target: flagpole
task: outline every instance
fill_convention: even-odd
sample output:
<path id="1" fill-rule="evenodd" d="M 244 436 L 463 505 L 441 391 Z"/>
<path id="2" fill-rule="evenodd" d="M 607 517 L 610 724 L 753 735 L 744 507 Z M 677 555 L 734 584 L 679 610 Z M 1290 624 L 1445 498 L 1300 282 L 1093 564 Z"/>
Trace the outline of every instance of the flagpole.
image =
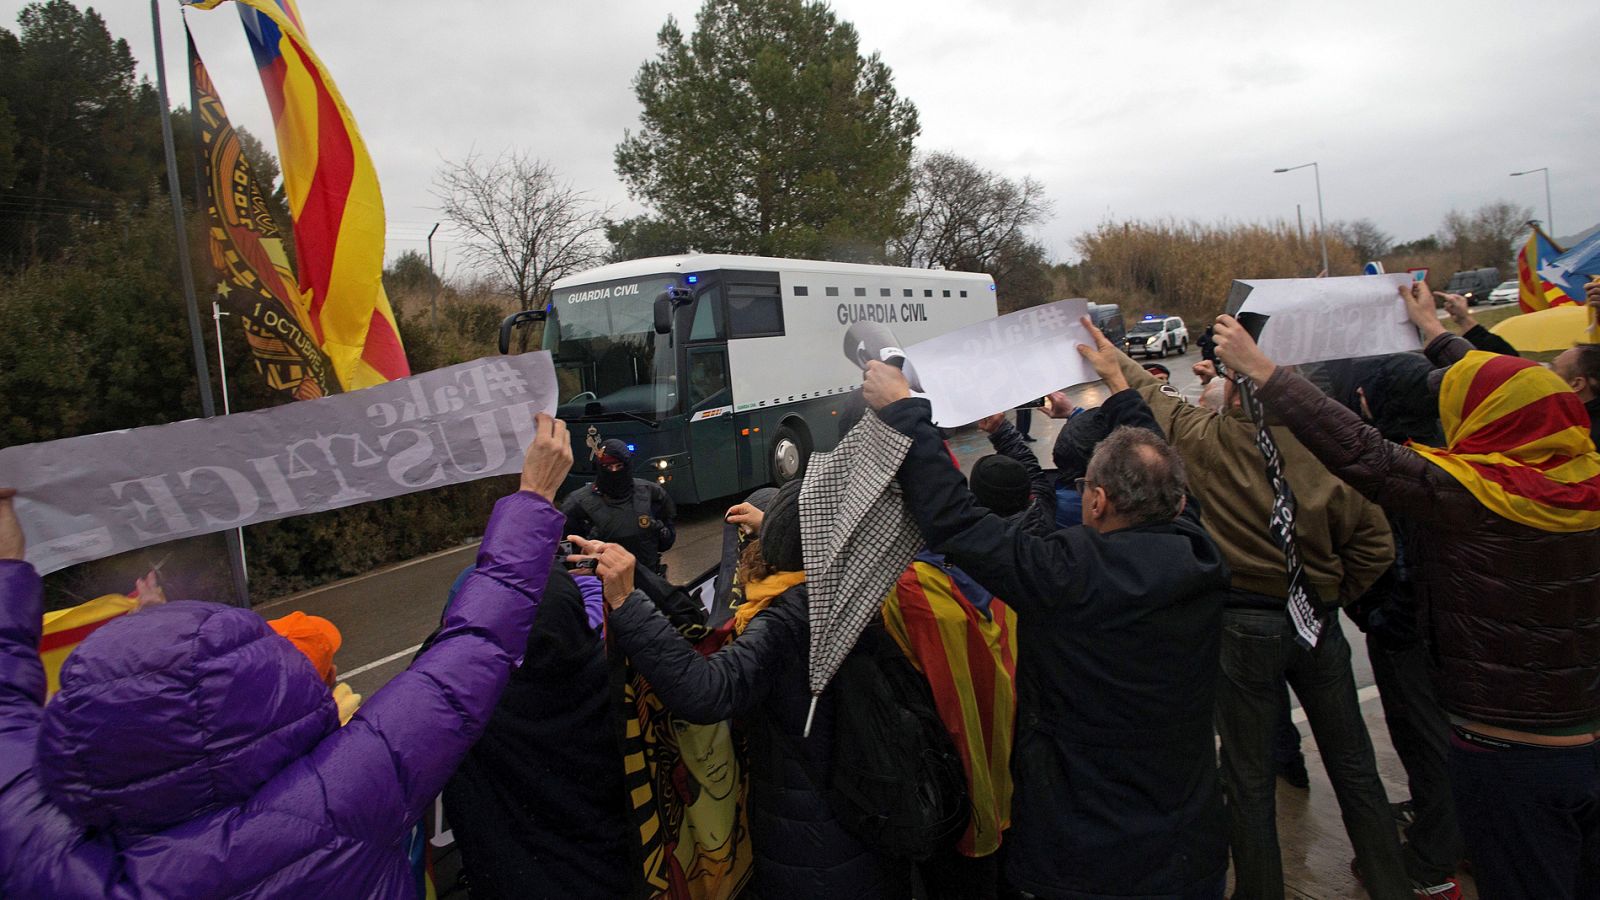
<path id="1" fill-rule="evenodd" d="M 218 301 L 214 299 L 212 303 L 216 337 L 220 388 L 221 387 L 224 415 L 231 414 L 227 380 L 221 318 L 229 313 L 223 312 Z M 239 570 L 244 573 L 244 579 L 247 586 L 248 578 L 247 562 L 244 551 L 242 526 L 233 532 L 237 545 L 230 541 L 230 551 L 237 550 L 236 558 Z"/>
<path id="2" fill-rule="evenodd" d="M 193 358 L 200 396 L 203 418 L 215 417 L 215 409 L 189 253 L 188 237 L 183 210 L 170 114 L 158 0 L 151 0 L 151 10 L 160 115 L 168 184 L 173 216 L 180 279 L 183 285 L 191 336 Z M 242 545 L 237 534 L 230 533 L 228 537 L 230 564 L 235 592 L 234 604 L 249 608 L 249 595 L 242 564 Z"/>

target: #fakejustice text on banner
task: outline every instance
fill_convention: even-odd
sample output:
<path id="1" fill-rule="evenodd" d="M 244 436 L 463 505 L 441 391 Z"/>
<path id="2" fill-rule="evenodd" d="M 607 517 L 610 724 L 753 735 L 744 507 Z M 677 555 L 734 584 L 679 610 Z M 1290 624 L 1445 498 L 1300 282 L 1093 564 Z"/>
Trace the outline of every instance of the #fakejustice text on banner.
<path id="1" fill-rule="evenodd" d="M 291 516 L 313 513 L 519 470 L 537 412 L 554 413 L 557 386 L 548 352 L 482 359 L 348 393 L 258 411 L 0 449 L 0 484 L 19 488 L 18 512 L 26 530 L 28 560 L 43 573 L 140 547 Z"/>

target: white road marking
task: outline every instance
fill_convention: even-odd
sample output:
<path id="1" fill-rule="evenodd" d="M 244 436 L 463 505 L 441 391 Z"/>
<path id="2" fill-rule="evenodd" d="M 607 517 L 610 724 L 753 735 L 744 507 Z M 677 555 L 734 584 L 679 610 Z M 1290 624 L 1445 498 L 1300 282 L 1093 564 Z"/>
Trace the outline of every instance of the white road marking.
<path id="1" fill-rule="evenodd" d="M 420 643 L 411 647 L 386 656 L 382 658 L 347 671 L 341 671 L 337 674 L 340 680 L 347 680 L 371 670 L 393 662 L 416 653 L 422 647 Z"/>

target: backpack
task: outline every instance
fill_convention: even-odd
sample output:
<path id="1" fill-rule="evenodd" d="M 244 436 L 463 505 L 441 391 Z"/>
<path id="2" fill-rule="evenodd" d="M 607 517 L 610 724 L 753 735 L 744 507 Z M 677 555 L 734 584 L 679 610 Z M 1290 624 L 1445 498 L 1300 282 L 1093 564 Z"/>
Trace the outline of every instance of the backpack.
<path id="1" fill-rule="evenodd" d="M 920 861 L 954 844 L 968 825 L 971 812 L 965 771 L 960 757 L 939 716 L 929 684 L 884 628 L 868 627 L 833 679 L 834 721 L 831 776 L 824 790 L 830 808 L 854 837 L 888 855 Z"/>

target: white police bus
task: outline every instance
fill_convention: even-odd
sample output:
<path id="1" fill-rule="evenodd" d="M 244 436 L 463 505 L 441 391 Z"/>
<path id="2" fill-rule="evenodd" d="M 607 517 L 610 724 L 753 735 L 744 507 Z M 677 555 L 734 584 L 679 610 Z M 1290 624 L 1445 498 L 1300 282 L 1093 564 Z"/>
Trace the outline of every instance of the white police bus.
<path id="1" fill-rule="evenodd" d="M 693 254 L 635 260 L 604 266 L 556 282 L 547 308 L 514 313 L 502 325 L 501 351 L 509 352 L 511 334 L 521 324 L 544 321 L 540 347 L 552 351 L 559 384 L 559 414 L 574 434 L 574 469 L 567 488 L 592 478 L 591 447 L 600 440 L 620 437 L 634 449 L 636 477 L 657 479 L 680 502 L 700 502 L 799 477 L 811 452 L 831 449 L 838 441 L 838 420 L 847 394 L 861 383 L 860 371 L 844 354 L 844 333 L 858 321 L 882 323 L 905 346 L 996 315 L 995 285 L 987 274 L 745 256 Z"/>

